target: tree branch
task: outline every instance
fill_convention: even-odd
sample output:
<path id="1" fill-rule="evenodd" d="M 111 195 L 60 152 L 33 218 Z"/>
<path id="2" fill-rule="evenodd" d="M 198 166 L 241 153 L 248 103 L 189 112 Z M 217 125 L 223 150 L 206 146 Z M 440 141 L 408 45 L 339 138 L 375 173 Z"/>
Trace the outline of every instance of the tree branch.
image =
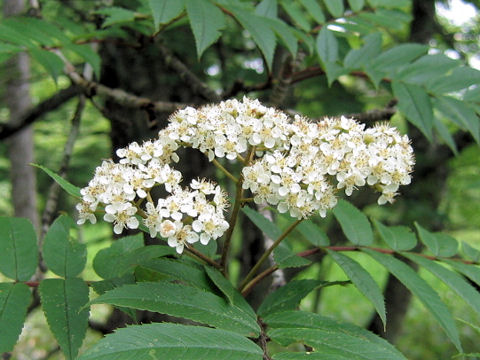
<path id="1" fill-rule="evenodd" d="M 201 80 L 179 59 L 171 52 L 168 48 L 161 44 L 160 43 L 158 47 L 162 56 L 162 59 L 166 65 L 176 72 L 183 81 L 196 93 L 200 95 L 209 101 L 216 102 L 221 102 L 221 96 L 217 94 L 214 90 Z"/>
<path id="2" fill-rule="evenodd" d="M 8 124 L 0 125 L 0 139 L 4 139 L 16 133 L 31 124 L 43 115 L 56 109 L 75 96 L 82 92 L 78 86 L 71 86 L 68 88 L 61 90 L 49 98 L 41 102 L 21 117 L 16 125 Z"/>
<path id="3" fill-rule="evenodd" d="M 91 97 L 95 95 L 103 96 L 120 105 L 131 108 L 136 108 L 161 112 L 172 112 L 180 108 L 188 106 L 188 104 L 174 102 L 156 101 L 149 98 L 137 96 L 126 92 L 120 89 L 113 89 L 93 81 L 89 81 L 76 72 L 72 64 L 66 63 L 65 71 L 66 75 L 70 78 L 73 83 L 82 88 L 87 97 Z"/>

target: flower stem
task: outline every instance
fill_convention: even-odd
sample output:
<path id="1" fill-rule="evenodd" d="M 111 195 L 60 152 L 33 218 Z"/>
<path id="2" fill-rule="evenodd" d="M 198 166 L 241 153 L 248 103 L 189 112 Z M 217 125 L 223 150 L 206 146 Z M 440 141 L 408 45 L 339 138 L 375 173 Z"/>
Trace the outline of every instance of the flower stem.
<path id="1" fill-rule="evenodd" d="M 220 263 L 222 266 L 222 271 L 226 276 L 227 272 L 227 258 L 235 225 L 236 225 L 238 214 L 241 207 L 244 203 L 242 202 L 243 194 L 243 177 L 240 172 L 240 176 L 236 184 L 236 193 L 233 207 L 229 223 L 229 227 L 225 234 L 225 239 L 223 247 L 221 260 Z M 247 154 L 247 162 L 245 166 L 249 165 L 253 158 L 255 150 L 255 146 L 252 146 Z"/>
<path id="2" fill-rule="evenodd" d="M 239 179 L 238 179 L 232 174 L 224 167 L 215 159 L 213 159 L 212 162 L 215 166 L 221 170 L 226 176 L 236 183 L 238 183 Z"/>
<path id="3" fill-rule="evenodd" d="M 248 295 L 253 288 L 255 286 L 262 280 L 269 275 L 279 269 L 278 265 L 275 265 L 265 270 L 255 277 L 249 282 L 245 285 L 241 292 L 244 297 Z"/>
<path id="4" fill-rule="evenodd" d="M 287 228 L 264 253 L 258 261 L 253 267 L 239 286 L 239 290 L 240 289 L 242 293 L 246 288 L 247 285 L 256 273 L 276 247 L 280 244 L 280 242 L 286 238 L 290 232 L 304 219 L 298 219 Z"/>
<path id="5" fill-rule="evenodd" d="M 210 265 L 218 269 L 220 269 L 222 268 L 220 264 L 219 264 L 209 257 L 205 255 L 199 251 L 194 248 L 194 247 L 187 244 L 185 246 L 190 255 L 194 255 L 195 257 L 199 258 Z"/>

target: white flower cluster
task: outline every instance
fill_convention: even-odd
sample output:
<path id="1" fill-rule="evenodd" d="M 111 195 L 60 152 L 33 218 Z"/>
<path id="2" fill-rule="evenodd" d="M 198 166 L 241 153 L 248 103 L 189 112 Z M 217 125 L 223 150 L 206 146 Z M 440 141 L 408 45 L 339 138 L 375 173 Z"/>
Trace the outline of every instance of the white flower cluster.
<path id="1" fill-rule="evenodd" d="M 228 205 L 226 195 L 219 186 L 205 180 L 193 180 L 190 185 L 190 189 L 183 189 L 180 185 L 182 174 L 164 162 L 176 157 L 172 146 L 164 139 L 154 142 L 147 141 L 142 145 L 133 142 L 126 148 L 117 150 L 117 155 L 121 158 L 119 163 L 105 161 L 96 170 L 95 175 L 87 187 L 81 189 L 82 202 L 76 205 L 79 212 L 78 224 L 83 224 L 87 220 L 92 223 L 96 222 L 95 212 L 100 203 L 105 208 L 104 220 L 114 224 L 114 232 L 120 235 L 124 228 L 135 229 L 139 227 L 138 214 L 153 238 L 158 234 L 167 239 L 170 246 L 175 247 L 178 253 L 182 253 L 185 244 L 199 242 L 205 245 L 212 239 L 216 239 L 224 233 L 229 226 L 224 217 L 224 211 Z M 152 188 L 161 184 L 169 195 L 154 202 L 149 193 Z M 159 144 L 167 144 L 167 149 L 158 148 Z"/>
<path id="2" fill-rule="evenodd" d="M 267 203 L 297 218 L 305 218 L 317 212 L 322 216 L 337 203 L 336 193 L 343 188 L 347 197 L 358 187 L 369 185 L 381 193 L 377 203 L 392 202 L 400 185 L 410 184 L 414 158 L 408 137 L 400 135 L 396 129 L 383 124 L 367 129 L 356 121 L 344 117 L 313 122 L 297 115 L 292 119 L 281 111 L 263 106 L 259 101 L 245 98 L 241 101 L 230 100 L 198 109 L 188 107 L 171 115 L 168 126 L 159 132 L 158 139 L 140 144 L 132 143 L 126 148 L 117 150 L 120 162 L 105 161 L 97 170 L 88 187 L 82 189 L 82 202 L 76 206 L 80 212 L 78 223 L 95 222 L 95 212 L 99 203 L 105 206 L 104 220 L 114 223 L 114 232 L 119 233 L 125 228 L 138 228 L 138 214 L 153 237 L 159 234 L 181 253 L 185 244 L 199 241 L 203 244 L 222 235 L 228 227 L 223 214 L 227 204 L 226 195 L 219 186 L 204 180 L 193 180 L 189 189 L 181 189 L 181 174 L 168 165 L 179 160 L 176 150 L 181 147 L 197 148 L 211 160 L 217 158 L 238 159 L 244 163 L 241 176 L 243 189 L 252 191 L 255 203 Z M 154 203 L 150 195 L 150 189 L 161 184 L 170 195 Z M 255 149 L 254 159 L 244 159 L 248 149 Z"/>
<path id="3" fill-rule="evenodd" d="M 292 217 L 305 218 L 317 211 L 324 218 L 328 209 L 333 208 L 337 202 L 335 194 L 339 189 L 344 189 L 346 195 L 350 196 L 355 188 L 368 184 L 382 193 L 378 201 L 379 205 L 393 201 L 399 186 L 409 184 L 411 180 L 410 175 L 414 162 L 412 149 L 406 136 L 401 136 L 396 129 L 383 125 L 368 129 L 353 120 L 342 117 L 338 119 L 325 119 L 317 123 L 313 123 L 301 117 L 296 117 L 290 127 L 288 151 L 275 150 L 267 153 L 252 165 L 243 169 L 244 182 L 243 187 L 252 191 L 256 203 L 268 203 L 276 206 L 280 212 L 289 212 Z"/>
<path id="4" fill-rule="evenodd" d="M 324 217 L 327 210 L 335 206 L 337 202 L 335 194 L 339 189 L 345 189 L 346 196 L 350 196 L 355 188 L 368 184 L 382 193 L 377 203 L 392 202 L 399 186 L 409 184 L 414 161 L 413 152 L 407 136 L 401 136 L 396 129 L 385 125 L 379 125 L 369 129 L 353 120 L 344 117 L 325 120 L 315 123 L 297 115 L 292 121 L 284 112 L 263 106 L 259 101 L 246 98 L 241 101 L 232 99 L 219 104 L 206 106 L 199 109 L 188 108 L 178 111 L 170 117 L 170 124 L 161 134 L 190 147 L 197 148 L 211 159 L 225 157 L 230 160 L 238 158 L 251 146 L 256 147 L 258 159 L 242 169 L 244 189 L 248 189 L 253 193 L 255 202 L 276 205 L 281 213 L 289 211 L 291 216 L 298 218 L 307 217 L 317 211 Z"/>

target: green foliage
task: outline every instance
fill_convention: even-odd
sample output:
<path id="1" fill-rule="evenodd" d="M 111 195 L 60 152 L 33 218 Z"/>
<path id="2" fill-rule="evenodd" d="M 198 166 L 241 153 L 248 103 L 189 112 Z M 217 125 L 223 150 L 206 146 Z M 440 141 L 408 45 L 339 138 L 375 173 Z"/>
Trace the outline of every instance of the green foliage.
<path id="1" fill-rule="evenodd" d="M 39 168 L 49 175 L 52 179 L 56 182 L 69 194 L 77 198 L 80 198 L 81 196 L 80 192 L 80 188 L 75 186 L 49 169 L 43 166 L 36 164 L 31 164 L 34 166 Z"/>
<path id="2" fill-rule="evenodd" d="M 30 221 L 24 218 L 16 218 L 0 217 L 0 242 L 2 250 L 0 253 L 0 272 L 9 278 L 19 281 L 27 281 L 35 272 L 38 262 L 38 257 L 37 238 L 33 227 Z"/>
<path id="3" fill-rule="evenodd" d="M 185 4 L 185 0 L 149 0 L 150 8 L 153 16 L 155 29 L 158 30 L 160 25 L 167 24 L 178 16 L 183 12 Z"/>
<path id="4" fill-rule="evenodd" d="M 75 359 L 85 336 L 88 321 L 89 313 L 88 307 L 86 307 L 88 300 L 88 286 L 83 280 L 76 278 L 69 278 L 65 279 L 46 279 L 41 282 L 39 289 L 42 305 L 49 327 L 59 344 L 66 359 Z"/>
<path id="5" fill-rule="evenodd" d="M 378 221 L 374 221 L 374 224 L 379 233 L 381 237 L 387 244 L 390 248 L 396 251 L 405 251 L 413 249 L 417 244 L 417 240 L 414 233 L 407 227 L 403 226 L 396 226 L 388 227 L 382 224 Z"/>
<path id="6" fill-rule="evenodd" d="M 346 284 L 343 282 L 329 282 L 317 280 L 305 279 L 301 280 L 295 280 L 290 282 L 286 285 L 269 294 L 264 300 L 258 309 L 258 315 L 264 317 L 279 312 L 294 310 L 299 306 L 301 300 L 312 291 L 322 287 L 340 284 Z"/>
<path id="7" fill-rule="evenodd" d="M 264 319 L 269 328 L 268 335 L 276 342 L 284 346 L 287 346 L 293 343 L 300 342 L 315 348 L 316 352 L 321 353 L 325 350 L 327 354 L 338 356 L 337 358 L 348 357 L 352 359 L 406 359 L 403 355 L 385 340 L 359 327 L 349 324 L 341 323 L 329 318 L 316 314 L 299 311 L 287 311 L 273 314 Z"/>
<path id="8" fill-rule="evenodd" d="M 435 317 L 457 349 L 462 352 L 462 347 L 460 343 L 458 332 L 452 317 L 447 307 L 441 300 L 436 292 L 410 267 L 401 261 L 387 255 L 364 248 L 364 251 L 381 264 L 389 271 L 413 293 Z"/>
<path id="9" fill-rule="evenodd" d="M 159 245 L 153 245 L 145 247 L 143 243 L 143 237 L 141 233 L 136 235 L 124 237 L 116 241 L 108 248 L 100 250 L 95 257 L 93 261 L 93 267 L 96 273 L 104 279 L 108 279 L 120 277 L 126 274 L 133 274 L 136 266 L 151 259 L 168 255 L 173 255 L 176 251 L 170 247 Z"/>
<path id="10" fill-rule="evenodd" d="M 27 314 L 27 309 L 30 304 L 32 297 L 28 286 L 22 283 L 0 283 L 0 352 L 4 353 L 12 350 L 17 341 L 22 330 L 24 321 Z"/>
<path id="11" fill-rule="evenodd" d="M 76 277 L 84 269 L 86 261 L 86 245 L 81 243 L 70 237 L 70 230 L 76 226 L 72 219 L 64 215 L 56 219 L 45 236 L 43 247 L 43 258 L 49 269 L 57 275 L 66 278 Z"/>
<path id="12" fill-rule="evenodd" d="M 221 360 L 261 360 L 263 352 L 259 347 L 249 340 L 233 332 L 196 326 L 162 323 L 132 326 L 118 331 L 106 337 L 86 353 L 80 357 L 80 360 L 93 360 L 97 359 L 108 360 L 117 360 L 149 357 L 153 359 L 176 360 L 176 359 L 193 360 L 204 358 L 213 358 Z"/>
<path id="13" fill-rule="evenodd" d="M 371 301 L 380 317 L 383 323 L 385 329 L 387 324 L 384 297 L 378 285 L 368 272 L 359 264 L 351 258 L 340 253 L 336 253 L 332 251 L 328 251 L 329 254 L 333 259 L 342 269 L 348 277 L 361 293 Z"/>
<path id="14" fill-rule="evenodd" d="M 340 199 L 337 205 L 334 209 L 333 213 L 340 224 L 343 231 L 348 240 L 357 245 L 371 245 L 373 241 L 373 234 L 370 223 L 367 218 L 363 213 L 348 202 Z"/>
<path id="15" fill-rule="evenodd" d="M 458 250 L 458 244 L 456 240 L 450 236 L 446 234 L 442 233 L 432 233 L 428 231 L 422 227 L 417 223 L 415 223 L 418 233 L 420 239 L 435 256 L 446 257 L 450 257 L 456 254 Z"/>
<path id="16" fill-rule="evenodd" d="M 198 58 L 200 58 L 205 49 L 207 48 L 219 38 L 221 34 L 220 30 L 224 29 L 225 23 L 224 15 L 217 7 L 207 0 L 186 0 L 186 8 L 193 34 L 195 38 Z"/>
<path id="17" fill-rule="evenodd" d="M 106 303 L 114 305 L 146 310 L 154 311 L 174 316 L 186 318 L 222 329 L 227 329 L 245 336 L 258 336 L 259 329 L 255 319 L 251 317 L 240 308 L 213 294 L 191 287 L 165 282 L 156 283 L 138 283 L 134 285 L 126 285 L 109 291 L 95 299 L 90 303 Z"/>

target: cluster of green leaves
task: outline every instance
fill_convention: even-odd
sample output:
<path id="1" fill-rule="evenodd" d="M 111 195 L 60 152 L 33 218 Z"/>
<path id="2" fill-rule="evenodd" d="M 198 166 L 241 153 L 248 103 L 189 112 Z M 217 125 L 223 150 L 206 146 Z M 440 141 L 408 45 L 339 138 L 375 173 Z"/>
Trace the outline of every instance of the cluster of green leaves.
<path id="1" fill-rule="evenodd" d="M 71 236 L 75 225 L 69 217 L 62 215 L 52 225 L 45 238 L 42 253 L 45 264 L 57 278 L 42 280 L 38 286 L 42 306 L 50 328 L 67 359 L 75 359 L 85 335 L 90 304 L 111 304 L 136 320 L 136 310 L 146 310 L 193 321 L 197 325 L 162 323 L 129 326 L 103 338 L 79 359 L 123 359 L 148 356 L 165 359 L 196 359 L 203 356 L 219 359 L 261 359 L 264 351 L 259 345 L 259 339 L 267 337 L 281 346 L 299 343 L 315 348 L 315 352 L 307 355 L 314 358 L 405 359 L 401 353 L 386 341 L 359 327 L 312 313 L 298 310 L 301 300 L 317 288 L 352 283 L 373 304 L 385 325 L 386 319 L 383 295 L 378 285 L 360 264 L 339 250 L 363 251 L 393 274 L 419 299 L 438 321 L 460 353 L 462 348 L 453 318 L 435 290 L 410 267 L 391 255 L 396 254 L 417 263 L 448 285 L 480 315 L 480 295 L 464 278 L 480 285 L 480 269 L 475 265 L 480 258 L 480 251 L 463 243 L 463 253 L 470 261 L 457 257 L 459 245 L 454 238 L 442 233 L 433 233 L 416 224 L 417 236 L 431 254 L 409 251 L 417 246 L 417 237 L 409 228 L 401 226 L 388 227 L 374 220 L 376 230 L 388 248 L 373 248 L 374 233 L 367 217 L 350 203 L 341 200 L 333 212 L 345 236 L 354 246 L 340 248 L 329 245 L 328 237 L 309 219 L 301 223 L 296 230 L 312 245 L 324 251 L 341 267 L 350 280 L 329 282 L 312 279 L 293 280 L 268 295 L 255 312 L 242 295 L 217 269 L 203 264 L 196 259 L 179 258 L 174 249 L 164 245 L 144 245 L 142 234 L 122 238 L 97 253 L 93 262 L 94 271 L 104 280 L 88 283 L 77 277 L 85 266 L 86 248 Z M 39 264 L 35 231 L 27 220 L 19 218 L 0 218 L 1 240 L 0 271 L 15 282 L 1 284 L 0 291 L 0 351 L 8 351 L 13 347 L 21 330 L 31 298 L 27 284 Z M 275 266 L 281 268 L 309 266 L 311 262 L 293 252 L 286 241 L 274 251 Z M 246 207 L 242 210 L 268 237 L 277 238 L 282 235 L 282 230 L 253 209 Z M 308 354 L 304 351 L 281 351 L 273 355 L 273 359 L 302 359 Z M 59 184 L 72 195 L 79 193 L 77 188 L 63 180 Z M 88 284 L 99 295 L 89 301 Z"/>
<path id="2" fill-rule="evenodd" d="M 25 318 L 32 299 L 32 295 L 28 286 L 38 287 L 42 308 L 50 328 L 67 359 L 75 359 L 86 332 L 88 322 L 89 310 L 88 304 L 89 292 L 88 284 L 78 277 L 85 267 L 86 259 L 86 246 L 78 242 L 72 235 L 72 229 L 76 226 L 71 218 L 61 215 L 52 225 L 45 237 L 42 250 L 42 258 L 44 263 L 56 277 L 43 280 L 39 283 L 29 281 L 36 271 L 38 266 L 38 254 L 37 239 L 34 228 L 27 219 L 0 217 L 0 228 L 2 235 L 0 243 L 3 250 L 0 256 L 1 267 L 0 272 L 14 281 L 0 284 L 0 323 L 1 327 L 0 346 L 0 352 L 10 351 L 15 344 L 22 329 Z"/>
<path id="3" fill-rule="evenodd" d="M 480 127 L 478 115 L 480 111 L 480 72 L 429 48 L 425 45 L 411 43 L 395 44 L 397 37 L 404 32 L 412 18 L 408 12 L 410 1 L 374 0 L 350 0 L 347 7 L 342 0 L 302 0 L 296 1 L 278 0 L 263 0 L 255 6 L 250 2 L 241 2 L 234 0 L 145 0 L 131 3 L 140 5 L 134 8 L 106 7 L 94 11 L 92 15 L 103 17 L 102 29 L 87 29 L 75 27 L 65 21 L 57 24 L 39 19 L 25 18 L 6 19 L 0 27 L 0 61 L 24 49 L 56 79 L 62 71 L 63 63 L 56 51 L 74 54 L 92 65 L 98 77 L 100 69 L 100 57 L 86 44 L 90 41 L 118 37 L 125 39 L 129 36 L 124 28 L 130 28 L 153 37 L 180 26 L 190 26 L 195 42 L 198 57 L 222 36 L 224 31 L 235 24 L 248 31 L 264 59 L 267 68 L 271 69 L 277 43 L 283 46 L 294 56 L 299 52 L 299 44 L 309 57 L 308 63 L 318 63 L 324 71 L 330 84 L 342 75 L 353 74 L 365 76 L 375 87 L 386 86 L 397 100 L 399 111 L 431 141 L 434 133 L 456 152 L 456 146 L 448 127 L 456 127 L 470 132 L 476 141 L 480 143 Z"/>
<path id="4" fill-rule="evenodd" d="M 408 265 L 394 256 L 402 257 L 424 268 L 442 281 L 470 306 L 474 312 L 480 315 L 480 294 L 470 283 L 474 283 L 480 286 L 480 270 L 477 265 L 480 258 L 480 252 L 466 243 L 462 243 L 462 255 L 459 254 L 460 246 L 456 239 L 444 233 L 433 233 L 416 223 L 417 235 L 407 226 L 387 226 L 376 220 L 373 221 L 379 237 L 388 248 L 374 248 L 374 232 L 370 222 L 364 213 L 345 200 L 340 200 L 339 204 L 334 208 L 333 213 L 339 223 L 346 238 L 353 246 L 329 247 L 329 241 L 325 234 L 310 220 L 304 221 L 298 229 L 310 244 L 322 248 L 345 273 L 352 283 L 373 305 L 383 322 L 387 327 L 383 293 L 371 275 L 357 261 L 339 251 L 362 251 L 383 266 L 411 291 L 433 315 L 460 353 L 462 349 L 454 320 L 448 308 L 441 300 L 437 292 Z M 246 212 L 250 219 L 269 236 L 274 236 L 281 230 L 273 230 L 277 226 L 249 208 Z M 419 252 L 420 244 L 428 251 L 424 254 Z M 290 253 L 292 257 L 297 255 Z"/>

